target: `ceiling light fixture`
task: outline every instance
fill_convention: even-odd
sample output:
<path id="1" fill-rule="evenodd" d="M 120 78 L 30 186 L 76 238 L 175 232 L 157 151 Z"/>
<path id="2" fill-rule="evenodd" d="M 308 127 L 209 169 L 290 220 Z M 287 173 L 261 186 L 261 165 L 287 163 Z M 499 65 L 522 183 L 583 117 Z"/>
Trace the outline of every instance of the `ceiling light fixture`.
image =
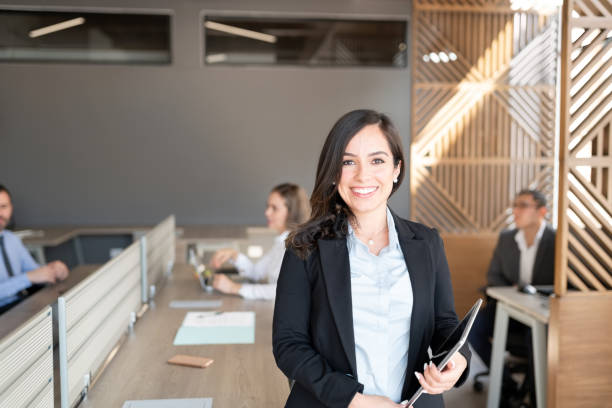
<path id="1" fill-rule="evenodd" d="M 34 38 L 46 35 L 55 32 L 63 30 L 80 25 L 85 24 L 85 18 L 81 17 L 76 18 L 72 19 L 66 21 L 36 29 L 29 32 L 29 37 Z"/>
<path id="2" fill-rule="evenodd" d="M 259 32 L 241 28 L 229 25 L 219 23 L 211 21 L 205 21 L 205 27 L 209 29 L 224 32 L 226 33 L 249 38 L 265 42 L 271 43 L 275 43 L 278 41 L 276 36 Z"/>

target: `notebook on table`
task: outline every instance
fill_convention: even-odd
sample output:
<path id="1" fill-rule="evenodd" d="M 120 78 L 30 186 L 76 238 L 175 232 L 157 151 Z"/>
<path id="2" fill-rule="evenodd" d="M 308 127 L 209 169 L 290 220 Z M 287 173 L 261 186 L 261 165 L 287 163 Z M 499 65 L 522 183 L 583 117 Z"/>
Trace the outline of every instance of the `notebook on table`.
<path id="1" fill-rule="evenodd" d="M 212 408 L 212 398 L 190 398 L 186 399 L 167 399 L 145 400 L 133 400 L 125 401 L 122 408 Z"/>

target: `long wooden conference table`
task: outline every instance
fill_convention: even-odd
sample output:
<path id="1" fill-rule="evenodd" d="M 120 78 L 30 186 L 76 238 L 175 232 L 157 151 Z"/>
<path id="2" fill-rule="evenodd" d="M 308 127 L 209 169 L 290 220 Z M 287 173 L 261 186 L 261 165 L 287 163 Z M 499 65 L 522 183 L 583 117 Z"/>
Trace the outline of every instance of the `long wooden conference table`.
<path id="1" fill-rule="evenodd" d="M 94 382 L 86 398 L 79 406 L 86 407 L 121 407 L 126 400 L 184 398 L 213 398 L 213 408 L 235 407 L 270 407 L 283 406 L 289 393 L 288 382 L 275 364 L 272 352 L 272 322 L 274 301 L 247 300 L 233 296 L 203 292 L 194 275 L 192 267 L 184 264 L 176 264 L 172 273 L 158 291 L 148 311 L 136 322 L 133 332 L 129 334 L 111 361 Z M 220 311 L 255 311 L 255 344 L 232 344 L 189 346 L 173 346 L 173 340 L 187 312 L 195 309 L 177 309 L 168 307 L 172 300 L 214 300 L 222 300 Z M 166 361 L 177 353 L 212 358 L 215 363 L 204 369 L 170 365 Z"/>

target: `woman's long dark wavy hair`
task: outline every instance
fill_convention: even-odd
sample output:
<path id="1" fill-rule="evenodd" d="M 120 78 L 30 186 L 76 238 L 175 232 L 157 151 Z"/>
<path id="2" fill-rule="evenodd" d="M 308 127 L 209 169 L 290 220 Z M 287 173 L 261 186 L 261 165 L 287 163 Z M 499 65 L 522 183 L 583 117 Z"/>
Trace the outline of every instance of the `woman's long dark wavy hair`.
<path id="1" fill-rule="evenodd" d="M 377 124 L 387 140 L 396 167 L 400 164 L 400 172 L 398 178 L 398 182 L 393 185 L 391 195 L 399 188 L 404 176 L 405 163 L 401 141 L 398 132 L 387 115 L 371 110 L 362 109 L 349 112 L 341 117 L 334 125 L 326 139 L 319 158 L 314 189 L 310 198 L 311 212 L 310 219 L 289 235 L 286 242 L 288 248 L 293 249 L 297 255 L 304 259 L 315 250 L 319 239 L 332 239 L 346 236 L 348 229 L 348 221 L 353 215 L 351 211 L 338 192 L 337 187 L 341 175 L 343 158 L 347 145 L 356 134 L 367 125 Z"/>

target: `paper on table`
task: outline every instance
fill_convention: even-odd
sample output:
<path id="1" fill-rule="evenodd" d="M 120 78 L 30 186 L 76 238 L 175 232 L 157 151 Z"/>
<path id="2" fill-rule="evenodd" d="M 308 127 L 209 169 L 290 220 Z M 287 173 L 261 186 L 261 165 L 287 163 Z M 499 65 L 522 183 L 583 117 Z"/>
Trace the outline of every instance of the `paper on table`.
<path id="1" fill-rule="evenodd" d="M 242 326 L 244 327 L 190 327 L 182 326 L 178 330 L 173 343 L 174 346 L 190 345 L 225 344 L 253 344 L 255 339 L 254 327 Z"/>
<path id="2" fill-rule="evenodd" d="M 187 399 L 169 399 L 147 400 L 135 400 L 125 401 L 122 408 L 212 408 L 212 398 L 191 398 Z"/>
<path id="3" fill-rule="evenodd" d="M 187 327 L 247 327 L 254 326 L 255 318 L 255 314 L 251 310 L 246 312 L 188 312 L 183 322 L 182 326 Z"/>
<path id="4" fill-rule="evenodd" d="M 255 313 L 251 311 L 246 312 L 188 312 L 174 339 L 174 345 L 232 344 L 250 344 L 254 343 L 255 337 Z"/>
<path id="5" fill-rule="evenodd" d="M 174 300 L 170 302 L 169 307 L 174 308 L 219 308 L 222 304 L 222 300 Z"/>

